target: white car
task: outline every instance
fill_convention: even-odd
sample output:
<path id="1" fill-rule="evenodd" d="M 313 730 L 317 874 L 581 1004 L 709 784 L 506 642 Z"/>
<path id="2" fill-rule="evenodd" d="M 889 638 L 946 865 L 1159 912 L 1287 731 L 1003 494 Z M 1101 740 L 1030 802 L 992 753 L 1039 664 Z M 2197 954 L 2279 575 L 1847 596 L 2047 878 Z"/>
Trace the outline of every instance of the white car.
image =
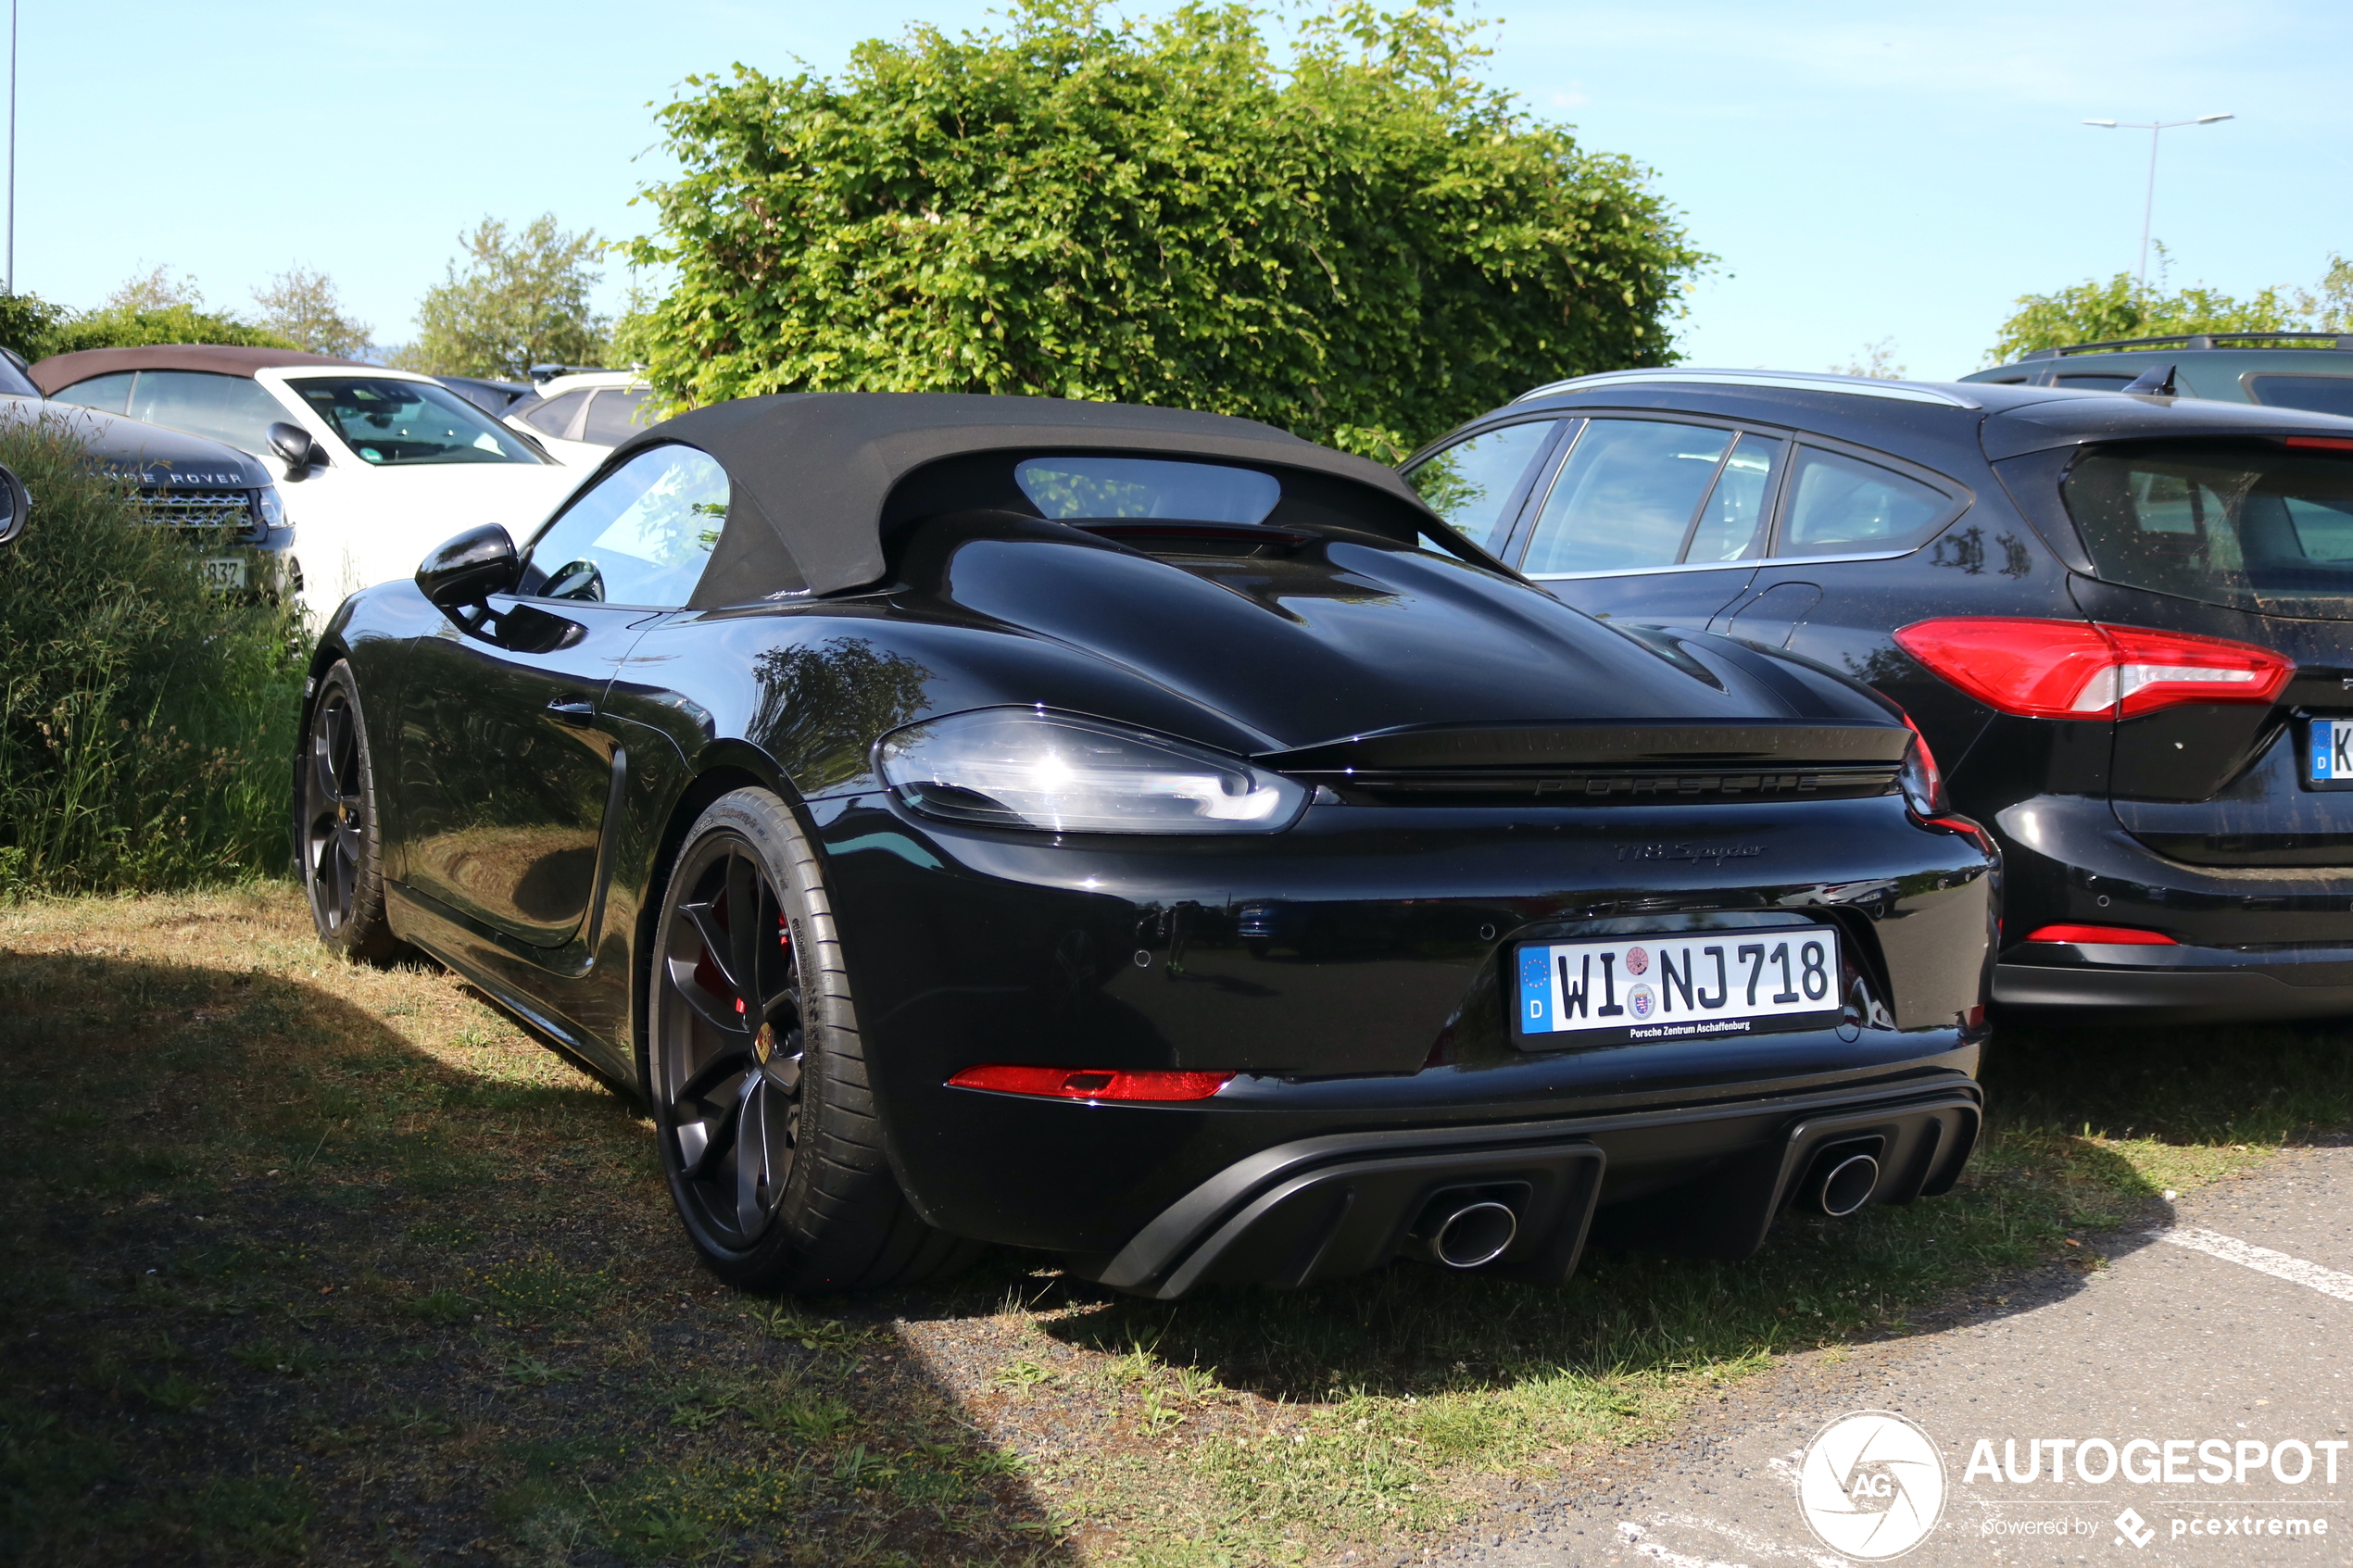
<path id="1" fill-rule="evenodd" d="M 560 465 L 459 395 L 428 376 L 290 350 L 210 345 L 162 345 L 88 350 L 52 357 L 31 367 L 31 377 L 49 397 L 212 438 L 254 454 L 279 481 L 307 608 L 320 620 L 352 591 L 411 575 L 431 547 L 467 528 L 498 522 L 525 539 L 585 475 Z"/>
<path id="2" fill-rule="evenodd" d="M 635 370 L 595 370 L 560 374 L 539 384 L 534 395 L 518 399 L 502 415 L 510 426 L 530 434 L 562 462 L 585 468 L 598 467 L 612 448 L 659 418 L 648 383 Z"/>

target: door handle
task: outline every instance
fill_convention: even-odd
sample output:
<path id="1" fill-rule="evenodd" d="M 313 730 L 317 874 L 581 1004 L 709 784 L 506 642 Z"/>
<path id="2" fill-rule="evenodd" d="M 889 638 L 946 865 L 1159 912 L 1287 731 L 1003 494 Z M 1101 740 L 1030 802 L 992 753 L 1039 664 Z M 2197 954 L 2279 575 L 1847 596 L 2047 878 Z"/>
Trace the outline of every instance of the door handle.
<path id="1" fill-rule="evenodd" d="M 595 716 L 594 703 L 589 699 L 577 696 L 565 696 L 549 701 L 545 710 L 547 717 L 559 723 L 573 727 L 585 727 L 590 725 Z"/>

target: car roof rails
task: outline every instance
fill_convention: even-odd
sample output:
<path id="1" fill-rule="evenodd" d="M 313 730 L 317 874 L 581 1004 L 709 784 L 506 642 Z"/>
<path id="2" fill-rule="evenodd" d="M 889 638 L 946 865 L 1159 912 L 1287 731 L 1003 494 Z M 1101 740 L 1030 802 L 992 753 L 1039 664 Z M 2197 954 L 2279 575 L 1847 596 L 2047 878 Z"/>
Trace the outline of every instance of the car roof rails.
<path id="1" fill-rule="evenodd" d="M 2353 351 L 2353 335 L 2324 332 L 2227 332 L 2166 335 L 2129 339 L 2098 341 L 2028 351 L 2017 362 L 2044 360 L 2082 354 L 2105 353 L 2146 348 L 2178 348 L 2207 351 L 2222 345 L 2261 346 L 2278 344 Z"/>
<path id="2" fill-rule="evenodd" d="M 1926 384 L 1879 378 L 1798 371 L 1775 372 L 1706 369 L 1659 368 L 1602 372 L 1550 383 L 1523 393 L 1510 401 L 1516 405 L 1544 396 L 1610 387 L 1662 383 L 1851 395 L 1974 409 L 1983 405 L 1957 386 Z"/>

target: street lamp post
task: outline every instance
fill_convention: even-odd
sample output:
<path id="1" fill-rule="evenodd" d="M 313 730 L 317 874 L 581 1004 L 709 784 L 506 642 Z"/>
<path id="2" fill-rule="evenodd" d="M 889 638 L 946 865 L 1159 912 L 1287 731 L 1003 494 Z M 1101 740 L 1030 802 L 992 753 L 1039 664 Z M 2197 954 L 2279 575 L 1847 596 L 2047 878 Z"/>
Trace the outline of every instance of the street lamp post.
<path id="1" fill-rule="evenodd" d="M 2212 114 L 2175 122 L 2121 122 L 2111 119 L 2086 119 L 2083 124 L 2105 129 L 2148 129 L 2152 137 L 2137 283 L 2145 288 L 2147 256 L 2150 241 L 2158 138 L 2163 130 L 2187 126 L 2210 124 L 2233 119 L 2233 114 Z"/>
<path id="2" fill-rule="evenodd" d="M 15 281 L 14 252 L 16 207 L 17 125 L 17 59 L 18 0 L 10 0 L 10 16 L 8 58 L 8 99 L 6 246 L 6 279 L 0 281 L 0 287 L 13 295 Z"/>

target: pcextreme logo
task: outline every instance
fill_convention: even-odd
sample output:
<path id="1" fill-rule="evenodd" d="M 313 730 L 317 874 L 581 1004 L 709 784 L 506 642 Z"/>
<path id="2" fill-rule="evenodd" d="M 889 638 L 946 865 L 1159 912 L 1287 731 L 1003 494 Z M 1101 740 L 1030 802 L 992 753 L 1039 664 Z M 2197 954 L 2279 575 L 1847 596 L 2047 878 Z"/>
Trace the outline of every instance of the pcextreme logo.
<path id="1" fill-rule="evenodd" d="M 1891 1560 L 1910 1550 L 1928 1536 L 1941 1517 L 1947 1492 L 1943 1459 L 1932 1440 L 1917 1424 L 1889 1411 L 1865 1411 L 1839 1418 L 1818 1434 L 1805 1452 L 1799 1471 L 1798 1503 L 1809 1527 L 1824 1545 L 1847 1557 L 1869 1562 Z"/>

